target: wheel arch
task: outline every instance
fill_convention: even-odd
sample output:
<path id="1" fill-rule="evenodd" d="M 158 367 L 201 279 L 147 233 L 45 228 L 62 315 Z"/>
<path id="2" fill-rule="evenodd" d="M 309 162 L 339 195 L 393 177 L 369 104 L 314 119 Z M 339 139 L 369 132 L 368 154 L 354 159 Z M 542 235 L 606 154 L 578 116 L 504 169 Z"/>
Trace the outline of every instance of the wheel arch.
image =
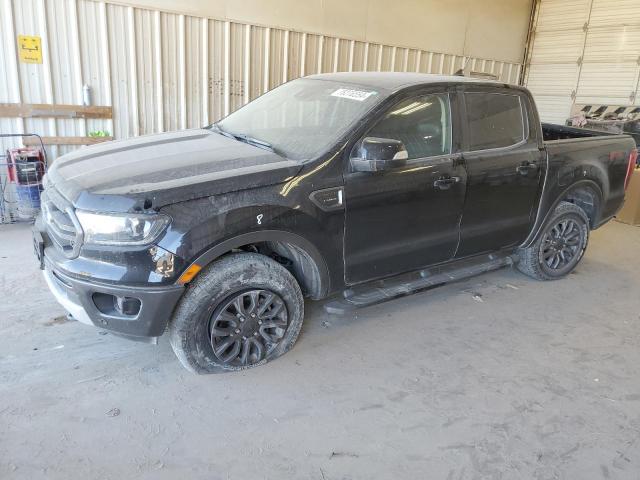
<path id="1" fill-rule="evenodd" d="M 595 228 L 599 222 L 603 204 L 603 194 L 601 189 L 596 182 L 590 180 L 586 180 L 573 185 L 559 196 L 552 208 L 554 209 L 563 201 L 575 204 L 583 210 L 588 216 L 591 229 Z"/>
<path id="2" fill-rule="evenodd" d="M 313 299 L 325 298 L 330 290 L 330 279 L 328 267 L 322 255 L 316 246 L 304 237 L 291 232 L 276 230 L 262 230 L 241 234 L 225 240 L 211 247 L 198 256 L 190 265 L 196 265 L 204 267 L 223 256 L 236 250 L 255 245 L 267 245 L 275 252 L 291 261 L 292 265 L 290 270 L 300 285 L 304 294 Z"/>
<path id="3" fill-rule="evenodd" d="M 604 195 L 601 187 L 596 181 L 589 179 L 584 179 L 574 183 L 558 193 L 553 201 L 546 210 L 546 212 L 535 225 L 533 231 L 521 247 L 525 248 L 533 244 L 540 236 L 549 218 L 561 202 L 565 201 L 571 203 L 575 204 L 584 210 L 587 215 L 591 229 L 597 228 L 599 224 L 601 214 L 604 200 Z"/>

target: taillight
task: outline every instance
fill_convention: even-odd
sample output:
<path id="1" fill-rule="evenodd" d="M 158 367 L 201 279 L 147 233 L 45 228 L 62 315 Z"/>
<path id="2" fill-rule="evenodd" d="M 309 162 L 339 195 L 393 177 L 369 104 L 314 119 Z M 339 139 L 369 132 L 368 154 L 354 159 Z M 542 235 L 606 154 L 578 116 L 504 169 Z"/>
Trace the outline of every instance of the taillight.
<path id="1" fill-rule="evenodd" d="M 633 148 L 630 153 L 629 157 L 629 161 L 626 175 L 624 185 L 625 192 L 626 191 L 630 182 L 636 163 L 638 156 L 638 152 L 637 148 Z"/>

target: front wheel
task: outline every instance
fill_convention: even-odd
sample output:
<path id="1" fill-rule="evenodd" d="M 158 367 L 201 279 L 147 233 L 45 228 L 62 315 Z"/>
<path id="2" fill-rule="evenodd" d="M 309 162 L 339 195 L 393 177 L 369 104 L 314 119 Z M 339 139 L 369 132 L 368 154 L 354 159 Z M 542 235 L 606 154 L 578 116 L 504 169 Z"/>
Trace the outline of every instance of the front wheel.
<path id="1" fill-rule="evenodd" d="M 239 253 L 226 256 L 210 265 L 192 284 L 177 307 L 169 326 L 170 343 L 176 355 L 185 368 L 195 373 L 212 373 L 227 370 L 239 370 L 261 365 L 287 352 L 295 343 L 302 325 L 304 313 L 303 295 L 297 281 L 285 267 L 264 255 L 252 253 Z"/>
<path id="2" fill-rule="evenodd" d="M 581 259 L 586 249 L 589 235 L 589 220 L 584 210 L 574 204 L 567 202 L 561 202 L 555 210 L 546 224 L 543 231 L 537 240 L 529 247 L 520 251 L 520 258 L 517 267 L 520 271 L 534 278 L 542 280 L 550 280 L 560 278 L 566 275 L 574 269 Z"/>

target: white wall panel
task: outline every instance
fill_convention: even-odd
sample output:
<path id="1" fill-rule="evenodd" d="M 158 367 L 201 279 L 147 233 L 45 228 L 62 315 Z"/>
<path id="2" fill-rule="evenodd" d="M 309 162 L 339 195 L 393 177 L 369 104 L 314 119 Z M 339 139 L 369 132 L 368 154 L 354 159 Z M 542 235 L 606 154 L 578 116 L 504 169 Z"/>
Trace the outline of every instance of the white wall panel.
<path id="1" fill-rule="evenodd" d="M 209 43 L 208 51 L 209 91 L 209 117 L 210 121 L 214 121 L 224 116 L 224 53 L 225 49 L 224 36 L 224 22 L 212 20 L 209 23 L 208 33 Z M 261 45 L 256 46 L 261 49 Z M 259 84 L 256 80 L 255 85 Z"/>
<path id="2" fill-rule="evenodd" d="M 44 135 L 81 136 L 96 130 L 105 130 L 119 138 L 204 125 L 218 119 L 252 99 L 288 80 L 321 72 L 346 71 L 418 71 L 428 73 L 452 73 L 464 65 L 468 71 L 491 73 L 506 82 L 518 83 L 521 64 L 455 55 L 307 32 L 192 16 L 90 0 L 0 0 L 0 59 L 7 68 L 0 72 L 0 102 L 49 103 L 81 104 L 82 86 L 87 83 L 92 89 L 93 105 L 113 105 L 114 120 L 42 119 L 0 119 L 2 132 L 26 130 Z M 15 35 L 38 35 L 42 37 L 44 56 L 43 64 L 16 63 Z"/>
<path id="3" fill-rule="evenodd" d="M 607 104 L 624 105 L 631 104 L 636 86 L 637 80 L 636 76 L 638 67 L 635 62 L 603 63 L 589 63 L 585 62 L 582 68 L 580 79 L 577 90 L 576 103 L 584 103 Z"/>
<path id="4" fill-rule="evenodd" d="M 202 103 L 206 97 L 206 93 L 207 85 L 203 79 L 209 73 L 206 71 L 208 63 L 203 61 L 203 57 L 206 41 L 203 37 L 208 29 L 208 23 L 194 17 L 185 17 L 185 71 L 184 75 L 185 85 L 183 102 L 186 106 L 186 128 L 193 128 L 201 126 L 206 123 L 206 118 L 204 118 Z M 187 101 L 187 99 L 193 99 L 193 101 Z"/>
<path id="5" fill-rule="evenodd" d="M 137 79 L 131 76 L 131 67 L 135 62 L 135 58 L 132 58 L 131 46 L 135 40 L 130 35 L 130 30 L 128 26 L 128 16 L 127 12 L 130 7 L 124 7 L 116 5 L 107 5 L 106 9 L 107 29 L 107 42 L 105 46 L 109 51 L 110 62 L 108 67 L 110 76 L 111 96 L 114 115 L 114 129 L 113 133 L 116 138 L 125 138 L 136 135 L 138 130 L 137 124 L 138 120 L 134 115 L 133 104 L 136 97 L 134 91 L 137 87 Z"/>
<path id="6" fill-rule="evenodd" d="M 136 61 L 137 91 L 139 118 L 139 134 L 147 134 L 163 131 L 156 107 L 158 95 L 157 69 L 159 68 L 154 41 L 158 34 L 159 25 L 156 20 L 156 16 L 153 12 L 146 10 L 136 10 L 134 30 L 135 34 L 135 49 Z"/>
<path id="7" fill-rule="evenodd" d="M 639 101 L 637 93 L 640 74 L 640 0 L 541 0 L 538 5 L 527 69 L 526 84 L 533 92 L 540 109 L 542 119 L 564 122 L 569 116 L 573 103 L 586 104 L 631 105 Z"/>
<path id="8" fill-rule="evenodd" d="M 583 57 L 585 62 L 610 62 L 614 61 L 623 63 L 636 62 L 640 53 L 640 26 L 617 25 L 615 26 L 590 26 L 586 39 L 584 47 L 584 53 Z M 638 10 L 640 10 L 640 2 L 638 2 Z"/>
<path id="9" fill-rule="evenodd" d="M 306 48 L 304 64 L 304 71 L 305 75 L 309 75 L 318 73 L 318 59 L 320 50 L 320 46 L 322 42 L 324 37 L 317 35 L 311 34 L 307 34 L 306 39 Z"/>
<path id="10" fill-rule="evenodd" d="M 490 57 L 505 61 L 518 62 L 522 60 L 531 10 L 532 0 L 393 0 L 280 0 L 118 0 L 118 2 L 145 8 L 172 11 L 189 15 L 223 19 L 238 23 L 254 24 L 367 42 L 411 47 L 465 56 Z"/>
<path id="11" fill-rule="evenodd" d="M 18 2 L 14 1 L 13 8 L 15 31 L 15 35 L 36 35 L 42 38 L 43 64 L 34 64 L 18 63 L 18 74 L 22 96 L 22 103 L 53 103 L 53 89 L 51 67 L 51 59 L 49 49 L 46 17 L 47 13 L 44 0 L 23 0 Z M 52 119 L 24 119 L 24 125 L 25 131 L 42 135 L 56 135 L 56 121 Z M 58 148 L 54 148 L 49 151 L 50 157 L 58 154 Z"/>
<path id="12" fill-rule="evenodd" d="M 164 128 L 165 131 L 178 129 L 186 127 L 186 111 L 184 107 L 184 95 L 186 90 L 185 79 L 185 17 L 180 15 L 162 13 L 160 18 L 161 36 L 161 60 Z"/>
<path id="13" fill-rule="evenodd" d="M 47 11 L 46 16 L 50 62 L 53 103 L 66 104 L 82 104 L 82 75 L 79 48 L 78 24 L 75 0 L 48 0 L 45 4 Z M 56 135 L 63 136 L 81 136 L 86 135 L 86 125 L 84 121 L 78 121 L 70 119 L 54 119 Z M 58 149 L 58 154 L 66 153 L 71 147 L 61 145 Z"/>
<path id="14" fill-rule="evenodd" d="M 17 103 L 21 102 L 21 88 L 16 55 L 16 37 L 13 22 L 14 18 L 11 0 L 1 0 L 0 7 L 0 64 L 5 67 L 0 69 L 0 99 L 7 99 L 3 101 L 13 103 Z M 0 132 L 5 133 L 22 133 L 24 130 L 24 123 L 22 119 L 16 118 L 0 118 Z M 20 145 L 18 139 L 0 138 L 0 148 L 4 151 L 9 148 L 13 148 Z M 0 163 L 5 161 L 2 157 Z"/>
<path id="15" fill-rule="evenodd" d="M 580 73 L 580 64 L 583 53 L 586 33 L 584 26 L 588 22 L 591 0 L 541 0 L 537 6 L 536 17 L 529 55 L 526 77 L 526 85 L 533 93 L 542 121 L 563 123 L 569 115 Z"/>
<path id="16" fill-rule="evenodd" d="M 109 48 L 107 12 L 106 4 L 89 1 L 77 2 L 78 25 L 82 71 L 82 83 L 91 86 L 93 105 L 112 105 L 110 68 L 111 56 Z M 98 131 L 106 131 L 110 134 L 114 134 L 113 121 L 100 119 L 87 119 L 86 124 L 87 132 Z"/>
<path id="17" fill-rule="evenodd" d="M 255 98 L 261 94 L 262 90 L 264 69 L 260 67 L 264 65 L 264 35 L 263 28 L 249 25 L 244 28 L 249 30 L 245 32 L 245 39 L 248 39 L 248 56 L 250 64 L 248 72 L 245 72 L 244 78 L 246 93 L 246 99 Z"/>
<path id="18" fill-rule="evenodd" d="M 594 27 L 603 26 L 621 25 L 621 19 L 624 19 L 624 25 L 640 25 L 640 5 L 638 0 L 594 0 L 590 16 L 590 26 Z"/>
<path id="19" fill-rule="evenodd" d="M 529 70 L 527 87 L 537 96 L 542 96 L 547 95 L 556 96 L 563 95 L 570 98 L 575 87 L 578 70 L 577 65 L 567 64 L 554 64 L 546 65 L 532 64 Z"/>
<path id="20" fill-rule="evenodd" d="M 539 96 L 534 93 L 536 104 L 541 116 L 541 121 L 546 122 L 559 124 L 563 125 L 570 114 L 572 103 L 571 98 L 566 96 L 559 96 L 549 95 Z"/>
<path id="21" fill-rule="evenodd" d="M 247 26 L 229 22 L 229 43 L 228 47 L 229 55 L 229 111 L 234 111 L 242 106 L 245 102 L 245 81 L 246 83 L 245 70 L 247 67 L 251 70 L 251 59 L 250 40 L 247 44 Z"/>
<path id="22" fill-rule="evenodd" d="M 284 82 L 284 78 L 283 71 L 285 59 L 284 51 L 285 41 L 285 31 L 279 29 L 271 28 L 269 30 L 269 47 L 268 82 L 268 91 Z"/>
<path id="23" fill-rule="evenodd" d="M 536 33 L 542 31 L 556 31 L 579 30 L 587 23 L 589 16 L 589 12 L 591 0 L 542 0 L 539 4 L 538 19 L 536 27 Z"/>
<path id="24" fill-rule="evenodd" d="M 581 29 L 577 30 L 555 31 L 544 31 L 536 32 L 533 44 L 533 48 L 530 61 L 532 65 L 561 63 L 577 65 L 578 60 L 582 54 L 584 46 L 584 32 Z"/>

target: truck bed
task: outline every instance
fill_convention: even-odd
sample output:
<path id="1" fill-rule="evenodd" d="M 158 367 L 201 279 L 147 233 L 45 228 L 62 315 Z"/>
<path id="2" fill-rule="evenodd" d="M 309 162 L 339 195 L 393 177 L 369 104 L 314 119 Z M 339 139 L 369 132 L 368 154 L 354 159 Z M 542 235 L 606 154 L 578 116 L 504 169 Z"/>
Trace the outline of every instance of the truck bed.
<path id="1" fill-rule="evenodd" d="M 623 203 L 625 175 L 627 171 L 629 153 L 635 146 L 634 140 L 628 135 L 616 134 L 595 130 L 543 123 L 542 128 L 544 144 L 547 154 L 547 175 L 545 183 L 545 192 L 541 201 L 540 210 L 546 212 L 551 212 L 556 199 L 563 196 L 567 189 L 579 182 L 585 185 L 591 181 L 593 191 L 599 190 L 600 194 L 595 193 L 585 200 L 587 205 L 598 205 L 598 218 L 594 218 L 591 227 L 596 228 L 614 215 Z"/>
<path id="2" fill-rule="evenodd" d="M 547 123 L 542 123 L 543 142 L 572 139 L 587 138 L 602 136 L 610 136 L 615 134 L 603 131 L 573 127 Z"/>

